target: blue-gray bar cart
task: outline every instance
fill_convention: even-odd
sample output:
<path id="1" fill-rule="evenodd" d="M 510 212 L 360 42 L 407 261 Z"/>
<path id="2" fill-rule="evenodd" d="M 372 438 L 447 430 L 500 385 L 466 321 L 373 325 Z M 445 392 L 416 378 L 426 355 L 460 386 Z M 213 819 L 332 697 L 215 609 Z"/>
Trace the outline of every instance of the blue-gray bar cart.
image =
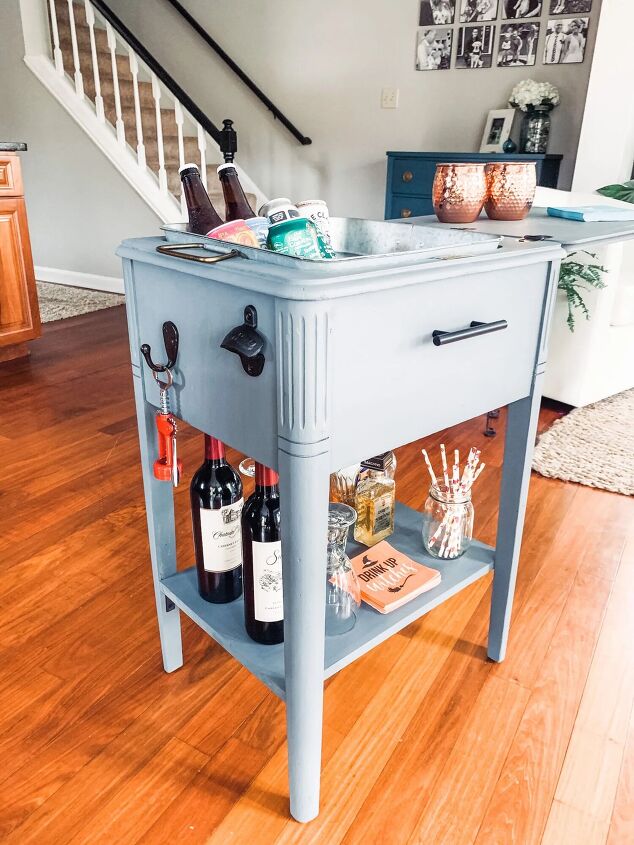
<path id="1" fill-rule="evenodd" d="M 168 240 L 197 242 L 194 250 L 156 237 L 124 241 L 117 253 L 123 258 L 130 343 L 158 623 L 165 671 L 171 672 L 183 665 L 179 612 L 186 614 L 286 702 L 291 814 L 305 823 L 318 814 L 324 680 L 486 573 L 494 571 L 488 655 L 502 661 L 506 647 L 546 355 L 546 344 L 562 250 L 557 244 L 492 241 L 490 236 L 396 224 L 334 221 L 341 259 L 308 261 L 189 236 L 168 228 Z M 443 571 L 441 585 L 385 616 L 364 605 L 353 631 L 336 637 L 324 637 L 326 531 L 330 472 L 504 405 L 509 407 L 496 549 L 476 542 L 466 555 L 455 561 L 432 563 Z M 173 321 L 180 335 L 172 405 L 173 414 L 280 472 L 285 633 L 283 646 L 262 646 L 250 640 L 244 629 L 242 599 L 227 605 L 208 604 L 198 596 L 195 571 L 176 567 L 172 486 L 154 478 L 152 468 L 157 446 L 154 418 L 159 402 L 158 388 L 139 351 L 147 342 L 160 360 L 163 322 Z M 245 323 L 245 310 L 256 317 L 261 359 L 250 375 L 247 361 L 220 345 L 230 330 Z M 430 562 L 421 548 L 420 515 L 399 504 L 391 543 L 421 562 Z M 453 342 L 434 343 L 434 332 L 461 332 Z"/>

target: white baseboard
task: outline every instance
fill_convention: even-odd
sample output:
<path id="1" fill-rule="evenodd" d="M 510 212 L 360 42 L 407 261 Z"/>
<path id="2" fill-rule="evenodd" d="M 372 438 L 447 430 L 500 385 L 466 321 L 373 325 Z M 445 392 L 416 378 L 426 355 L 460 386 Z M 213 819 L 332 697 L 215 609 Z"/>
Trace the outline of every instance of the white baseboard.
<path id="1" fill-rule="evenodd" d="M 47 282 L 107 292 L 123 294 L 124 290 L 123 278 L 113 277 L 47 267 L 35 266 L 35 276 L 38 281 Z"/>

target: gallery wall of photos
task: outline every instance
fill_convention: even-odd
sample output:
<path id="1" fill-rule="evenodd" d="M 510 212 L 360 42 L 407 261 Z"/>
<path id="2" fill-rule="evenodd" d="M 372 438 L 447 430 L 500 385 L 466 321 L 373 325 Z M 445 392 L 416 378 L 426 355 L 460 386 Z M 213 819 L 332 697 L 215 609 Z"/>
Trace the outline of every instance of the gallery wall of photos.
<path id="1" fill-rule="evenodd" d="M 593 0 L 421 0 L 416 46 L 416 69 L 422 71 L 443 70 L 451 68 L 468 69 L 519 67 L 533 66 L 538 62 L 546 65 L 559 64 L 578 64 L 584 61 Z"/>

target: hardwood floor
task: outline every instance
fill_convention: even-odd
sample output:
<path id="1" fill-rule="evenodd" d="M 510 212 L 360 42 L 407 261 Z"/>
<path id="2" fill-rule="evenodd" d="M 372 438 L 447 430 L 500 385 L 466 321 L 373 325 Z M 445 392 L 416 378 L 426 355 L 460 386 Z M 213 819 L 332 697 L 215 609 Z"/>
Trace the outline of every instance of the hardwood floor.
<path id="1" fill-rule="evenodd" d="M 0 365 L 4 426 L 0 429 L 2 522 L 0 664 L 0 841 L 49 845 L 109 843 L 335 844 L 550 845 L 627 845 L 634 842 L 634 500 L 533 475 L 508 655 L 502 664 L 487 662 L 485 652 L 491 579 L 482 579 L 332 678 L 326 685 L 322 809 L 317 820 L 302 826 L 288 817 L 283 704 L 183 616 L 185 667 L 168 677 L 162 670 L 154 611 L 123 307 L 47 325 L 30 358 Z M 425 440 L 426 447 L 435 451 L 441 439 L 464 450 L 473 444 L 482 448 L 488 467 L 474 495 L 478 538 L 494 543 L 504 414 L 495 440 L 484 439 L 482 418 Z M 193 564 L 187 482 L 202 457 L 202 436 L 184 426 L 180 438 L 186 480 L 176 493 L 179 562 L 183 567 Z M 398 450 L 398 497 L 419 510 L 427 494 L 419 442 Z M 560 412 L 548 406 L 542 410 L 542 427 Z"/>

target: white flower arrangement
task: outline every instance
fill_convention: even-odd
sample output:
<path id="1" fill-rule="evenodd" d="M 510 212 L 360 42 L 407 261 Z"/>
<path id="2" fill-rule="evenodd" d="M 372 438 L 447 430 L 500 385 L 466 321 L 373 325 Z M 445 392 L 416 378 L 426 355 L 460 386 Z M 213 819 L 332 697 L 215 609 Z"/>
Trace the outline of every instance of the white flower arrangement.
<path id="1" fill-rule="evenodd" d="M 556 106 L 560 103 L 560 97 L 558 89 L 550 83 L 546 82 L 539 83 L 533 80 L 523 80 L 514 87 L 509 98 L 509 105 L 515 108 L 519 108 L 523 111 L 527 111 L 538 106 L 548 106 L 552 108 Z"/>

